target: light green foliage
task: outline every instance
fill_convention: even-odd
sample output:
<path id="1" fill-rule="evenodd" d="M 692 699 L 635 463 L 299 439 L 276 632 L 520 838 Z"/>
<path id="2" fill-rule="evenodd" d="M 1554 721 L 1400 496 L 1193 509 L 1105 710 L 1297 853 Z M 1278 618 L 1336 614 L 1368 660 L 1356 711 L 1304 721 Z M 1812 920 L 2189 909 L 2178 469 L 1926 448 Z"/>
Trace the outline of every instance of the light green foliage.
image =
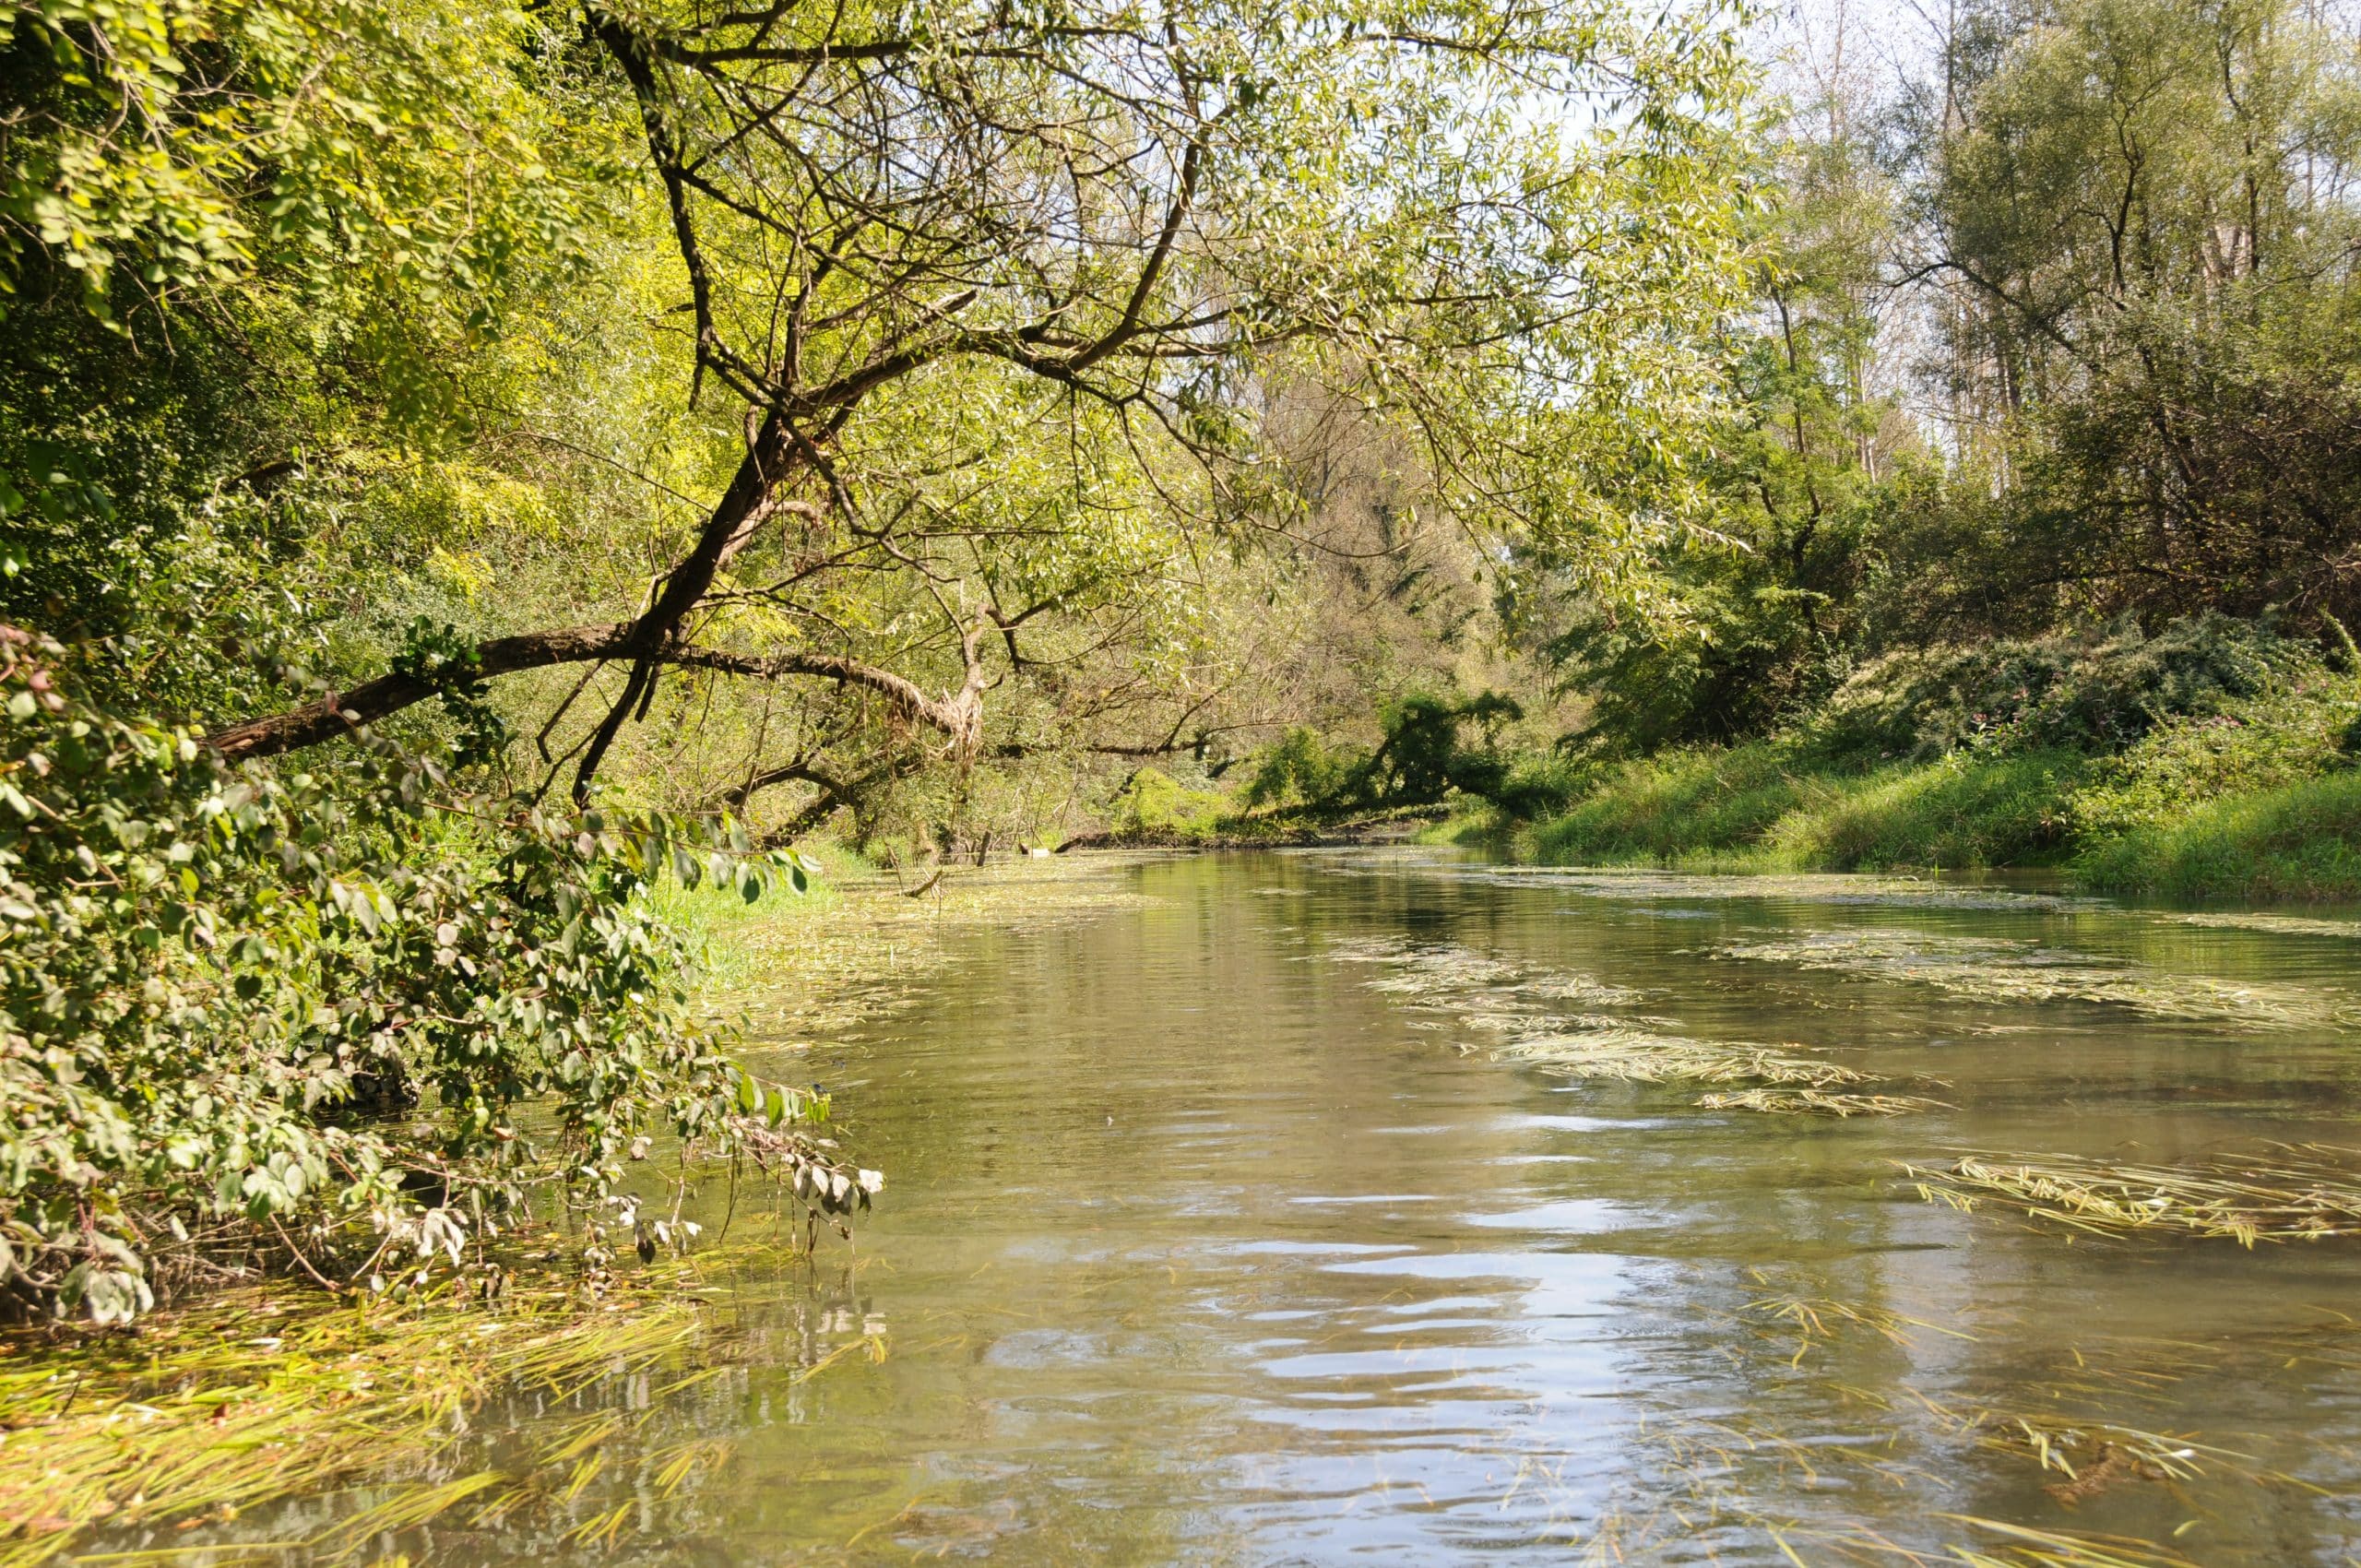
<path id="1" fill-rule="evenodd" d="M 1145 767 L 1135 772 L 1116 796 L 1109 816 L 1110 831 L 1126 839 L 1149 843 L 1203 837 L 1216 832 L 1230 811 L 1231 801 L 1220 792 L 1188 788 L 1159 769 Z"/>
<path id="2" fill-rule="evenodd" d="M 1897 229 L 1899 194 L 1876 163 L 1869 136 L 1833 101 L 1797 107 L 1785 125 L 1765 127 L 1778 196 L 1753 222 L 1753 307 L 1725 327 L 1726 399 L 1690 462 L 1699 493 L 1689 529 L 1662 540 L 1655 558 L 1664 595 L 1652 614 L 1634 615 L 1614 600 L 1580 599 L 1545 650 L 1596 698 L 1583 738 L 1615 754 L 1699 741 L 1724 743 L 1761 733 L 1824 693 L 1842 676 L 1861 627 L 1857 602 L 1894 485 L 1921 468 L 1919 444 L 1889 392 L 1872 386 L 1880 254 Z"/>
<path id="3" fill-rule="evenodd" d="M 407 1272 L 448 1258 L 526 1212 L 542 1186 L 596 1206 L 658 1133 L 723 1149 L 750 1138 L 796 1138 L 789 1124 L 825 1105 L 754 1081 L 688 1013 L 682 940 L 651 914 L 647 895 L 663 878 L 728 877 L 752 900 L 768 878 L 740 836 L 705 843 L 646 816 L 552 813 L 466 790 L 435 763 L 379 744 L 287 775 L 226 772 L 185 731 L 114 719 L 58 692 L 50 667 L 56 651 L 18 636 L 6 647 L 5 748 L 0 750 L 0 1077 L 11 1116 L 0 1155 L 0 1291 L 110 1322 L 149 1304 L 153 1260 L 230 1229 L 362 1274 Z"/>
<path id="4" fill-rule="evenodd" d="M 0 181 L 0 291 L 19 292 L 29 265 L 57 267 L 78 278 L 85 306 L 101 317 L 118 317 L 122 289 L 153 299 L 224 285 L 258 267 L 276 278 L 395 307 L 377 330 L 433 323 L 445 332 L 489 326 L 499 275 L 520 256 L 558 249 L 576 217 L 577 193 L 545 159 L 540 143 L 552 116 L 521 72 L 517 45 L 537 28 L 521 10 L 355 0 L 15 0 L 0 11 L 0 39 L 23 110 L 9 125 Z"/>

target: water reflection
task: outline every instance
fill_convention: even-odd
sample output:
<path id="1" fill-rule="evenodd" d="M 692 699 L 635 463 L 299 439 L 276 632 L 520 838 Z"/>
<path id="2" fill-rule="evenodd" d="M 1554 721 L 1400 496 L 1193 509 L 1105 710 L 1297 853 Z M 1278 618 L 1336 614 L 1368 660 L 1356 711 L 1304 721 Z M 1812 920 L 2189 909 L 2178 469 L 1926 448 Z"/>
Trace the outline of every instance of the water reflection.
<path id="1" fill-rule="evenodd" d="M 1149 901 L 1086 923 L 978 940 L 943 985 L 794 1074 L 842 1085 L 849 1138 L 892 1182 L 855 1254 L 829 1253 L 815 1277 L 737 1286 L 715 1375 L 647 1401 L 663 1432 L 730 1443 L 669 1501 L 620 1482 L 587 1486 L 584 1511 L 639 1499 L 618 1553 L 704 1563 L 890 1563 L 939 1556 L 1007 1563 L 1899 1562 L 2009 1541 L 1969 1521 L 2138 1538 L 2210 1564 L 2345 1563 L 2361 1538 L 2359 1243 L 2271 1248 L 2075 1240 L 1921 1202 L 1895 1164 L 1959 1146 L 2188 1158 L 2258 1137 L 2353 1142 L 2350 941 L 2323 931 L 2189 922 L 2024 890 L 1816 877 L 1787 884 L 1520 871 L 1402 854 L 1183 859 L 1133 872 Z M 1943 1110 L 1845 1121 L 1700 1110 L 1695 1085 L 1565 1080 L 1498 1059 L 1507 1030 L 1619 1009 L 1691 1040 L 1772 1042 L 1901 1086 L 1940 1084 Z M 2137 975 L 2142 998 L 1979 987 L 1964 955 L 2054 952 L 2088 974 Z M 494 1562 L 586 1550 L 493 1529 L 435 1538 L 438 1557 Z M 1371 952 L 1448 953 L 1461 990 L 1392 986 Z M 1943 986 L 1862 956 L 1946 954 Z M 2191 980 L 2197 1016 L 2144 1004 Z M 2273 1001 L 2266 1017 L 2219 1002 L 2239 987 Z"/>

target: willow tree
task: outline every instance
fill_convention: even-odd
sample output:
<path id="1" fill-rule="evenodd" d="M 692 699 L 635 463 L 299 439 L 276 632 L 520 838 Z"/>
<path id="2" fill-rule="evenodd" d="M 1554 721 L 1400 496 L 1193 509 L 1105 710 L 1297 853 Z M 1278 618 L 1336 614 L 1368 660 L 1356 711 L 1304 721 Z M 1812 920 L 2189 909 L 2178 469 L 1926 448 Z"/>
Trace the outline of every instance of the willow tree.
<path id="1" fill-rule="evenodd" d="M 1014 431 L 1064 410 L 1088 412 L 1099 465 L 1125 466 L 1181 511 L 1236 521 L 1255 507 L 1258 409 L 1276 373 L 1318 378 L 1414 429 L 1450 505 L 1467 521 L 1580 535 L 1608 572 L 1637 525 L 1584 494 L 1585 452 L 1651 447 L 1649 430 L 1694 394 L 1693 327 L 1724 296 L 1733 245 L 1728 116 L 1743 75 L 1715 18 L 1630 16 L 1617 4 L 1341 4 L 1279 8 L 1189 0 L 1162 6 L 598 6 L 580 14 L 581 72 L 628 101 L 677 263 L 665 321 L 687 338 L 683 397 L 739 427 L 743 453 L 634 614 L 515 630 L 216 732 L 226 757 L 261 757 L 327 741 L 463 683 L 556 665 L 611 664 L 623 673 L 583 738 L 573 782 L 587 792 L 621 731 L 680 672 L 826 682 L 864 691 L 958 752 L 977 747 L 995 645 L 1009 656 L 1038 603 L 961 602 L 910 540 L 913 428 L 985 402 Z M 955 627 L 962 673 L 932 688 L 888 664 L 756 632 L 727 608 L 781 594 L 844 552 L 911 573 Z"/>

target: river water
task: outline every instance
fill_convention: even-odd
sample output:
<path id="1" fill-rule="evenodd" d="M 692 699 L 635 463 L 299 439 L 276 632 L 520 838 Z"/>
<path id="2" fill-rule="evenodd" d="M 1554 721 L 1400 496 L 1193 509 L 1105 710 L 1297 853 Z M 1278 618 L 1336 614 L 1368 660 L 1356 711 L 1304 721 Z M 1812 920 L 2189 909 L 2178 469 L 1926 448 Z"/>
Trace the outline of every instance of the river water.
<path id="1" fill-rule="evenodd" d="M 648 1499 L 621 1552 L 701 1563 L 1793 1563 L 2004 1562 L 2343 1564 L 2361 1560 L 2361 1238 L 2286 1243 L 2085 1234 L 1987 1205 L 1968 1213 L 1923 1196 L 1904 1165 L 1940 1166 L 1970 1150 L 2177 1165 L 2289 1144 L 2361 1145 L 2355 1124 L 2361 923 L 2189 919 L 1999 886 L 1833 877 L 1762 881 L 1498 867 L 1437 851 L 1345 850 L 1179 858 L 1112 870 L 1138 897 L 1093 917 L 967 938 L 937 979 L 841 1043 L 765 1065 L 827 1084 L 860 1157 L 890 1178 L 853 1251 L 825 1243 L 811 1275 L 739 1288 L 726 1372 L 676 1396 L 667 1427 L 727 1441 L 676 1495 Z M 1837 1090 L 1909 1101 L 1903 1114 L 1842 1117 L 1701 1105 L 1715 1085 L 1602 1079 L 1596 1063 L 1722 1061 L 1736 1041 L 1875 1077 Z M 494 1535 L 459 1555 L 516 1557 Z"/>

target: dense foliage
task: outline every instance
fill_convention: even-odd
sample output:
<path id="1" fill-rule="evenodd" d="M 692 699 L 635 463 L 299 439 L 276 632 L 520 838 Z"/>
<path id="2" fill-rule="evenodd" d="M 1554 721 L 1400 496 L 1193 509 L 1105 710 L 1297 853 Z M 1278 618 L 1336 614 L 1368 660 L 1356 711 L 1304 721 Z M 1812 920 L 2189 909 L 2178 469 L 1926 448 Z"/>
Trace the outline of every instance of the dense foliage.
<path id="1" fill-rule="evenodd" d="M 717 842 L 682 841 L 658 817 L 549 810 L 467 791 L 433 758 L 382 743 L 355 747 L 306 771 L 228 770 L 187 731 L 108 716 L 61 693 L 50 669 L 59 650 L 12 631 L 0 660 L 9 727 L 0 763 L 0 1090 L 11 1111 L 0 1145 L 0 1292 L 113 1322 L 148 1305 L 160 1259 L 218 1265 L 243 1252 L 383 1280 L 469 1248 L 533 1213 L 537 1190 L 551 1189 L 602 1226 L 607 1204 L 658 1134 L 721 1153 L 765 1132 L 794 1141 L 803 1160 L 835 1163 L 789 1127 L 825 1105 L 750 1078 L 690 1009 L 682 939 L 653 919 L 645 895 L 656 878 L 727 876 L 757 898 L 774 864 L 802 877 L 792 859 L 755 860 L 734 827 Z"/>
<path id="2" fill-rule="evenodd" d="M 8 628 L 0 1068 L 12 1117 L 0 1179 L 0 1283 L 22 1304 L 119 1320 L 164 1285 L 262 1265 L 389 1284 L 536 1211 L 590 1217 L 594 1253 L 636 1229 L 635 1154 L 746 1152 L 828 1216 L 866 1201 L 861 1177 L 798 1124 L 822 1107 L 753 1081 L 687 1005 L 694 955 L 656 915 L 659 878 L 767 877 L 774 849 L 833 820 L 877 852 L 947 856 L 1048 835 L 1047 818 L 1156 794 L 1157 763 L 1206 770 L 1374 685 L 1393 714 L 1357 790 L 1402 801 L 1467 782 L 1463 706 L 1417 697 L 1482 671 L 1509 540 L 1533 540 L 1604 598 L 1645 598 L 1648 552 L 1681 528 L 1665 454 L 1712 404 L 1711 328 L 1740 283 L 1750 72 L 1721 9 L 1333 0 L 1280 17 L 1240 3 L 716 7 L 687 0 L 533 6 L 383 0 L 9 0 L 0 6 L 0 624 Z M 1340 615 L 1330 589 L 1351 580 L 1381 608 Z"/>

